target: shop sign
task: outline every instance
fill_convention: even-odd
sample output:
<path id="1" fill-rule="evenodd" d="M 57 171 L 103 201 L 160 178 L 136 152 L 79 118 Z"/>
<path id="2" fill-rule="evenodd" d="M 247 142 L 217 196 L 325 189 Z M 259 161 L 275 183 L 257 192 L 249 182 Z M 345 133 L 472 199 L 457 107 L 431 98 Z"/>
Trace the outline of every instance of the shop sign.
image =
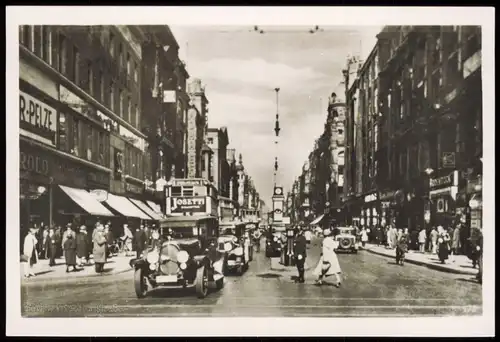
<path id="1" fill-rule="evenodd" d="M 22 173 L 24 172 L 29 174 L 32 173 L 44 176 L 48 176 L 50 172 L 50 164 L 49 159 L 43 156 L 33 154 L 22 151 L 20 151 L 20 170 Z"/>
<path id="2" fill-rule="evenodd" d="M 371 202 L 377 200 L 377 198 L 376 194 L 368 194 L 370 195 L 366 195 L 364 199 L 365 203 Z"/>
<path id="3" fill-rule="evenodd" d="M 394 191 L 389 191 L 387 192 L 383 192 L 383 193 L 381 192 L 379 196 L 379 199 L 382 200 L 392 199 L 394 197 L 395 193 Z"/>
<path id="4" fill-rule="evenodd" d="M 108 192 L 105 190 L 99 189 L 95 189 L 90 191 L 89 191 L 93 198 L 97 200 L 98 202 L 102 202 L 106 201 L 108 197 Z"/>
<path id="5" fill-rule="evenodd" d="M 206 197 L 177 197 L 173 198 L 170 198 L 171 204 L 171 213 L 180 213 L 189 212 L 193 213 L 204 212 L 206 211 Z"/>
<path id="6" fill-rule="evenodd" d="M 126 182 L 125 185 L 125 190 L 130 193 L 141 195 L 143 194 L 143 189 L 145 189 L 141 186 L 140 186 Z"/>
<path id="7" fill-rule="evenodd" d="M 19 91 L 20 130 L 21 134 L 43 143 L 54 146 L 56 145 L 57 119 L 57 111 L 52 107 L 26 93 Z"/>
<path id="8" fill-rule="evenodd" d="M 429 184 L 431 188 L 435 188 L 446 187 L 451 186 L 453 182 L 453 175 L 451 174 L 445 176 L 433 179 L 430 179 Z"/>
<path id="9" fill-rule="evenodd" d="M 177 186 L 197 186 L 204 185 L 203 182 L 205 181 L 202 179 L 175 179 L 173 180 L 172 181 L 172 185 Z"/>

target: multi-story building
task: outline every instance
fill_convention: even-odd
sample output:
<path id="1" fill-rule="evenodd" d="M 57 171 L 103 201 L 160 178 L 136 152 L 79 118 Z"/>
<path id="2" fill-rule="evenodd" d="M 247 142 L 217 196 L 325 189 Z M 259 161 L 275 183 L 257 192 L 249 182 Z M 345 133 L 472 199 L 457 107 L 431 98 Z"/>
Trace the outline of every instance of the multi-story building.
<path id="1" fill-rule="evenodd" d="M 226 127 L 222 127 L 220 128 L 208 128 L 206 136 L 207 144 L 213 152 L 212 166 L 212 173 L 213 177 L 212 181 L 218 190 L 220 195 L 227 198 L 229 197 L 229 165 L 227 161 L 227 147 L 229 143 L 228 133 Z"/>
<path id="2" fill-rule="evenodd" d="M 382 216 L 378 199 L 379 190 L 377 186 L 376 177 L 378 168 L 375 153 L 378 149 L 379 123 L 381 115 L 379 103 L 378 48 L 376 45 L 362 65 L 357 59 L 350 59 L 344 73 L 346 88 L 346 131 L 345 139 L 347 152 L 346 157 L 345 182 L 344 191 L 346 219 L 349 223 L 354 223 L 369 227 L 373 227 L 386 220 Z M 351 70 L 352 66 L 356 71 L 356 76 L 351 84 Z"/>
<path id="3" fill-rule="evenodd" d="M 359 71 L 356 80 L 347 92 L 347 127 L 346 144 L 348 148 L 346 178 L 346 195 L 357 195 L 359 211 L 352 216 L 359 215 L 365 225 L 392 223 L 399 227 L 407 227 L 411 230 L 438 225 L 448 226 L 460 219 L 466 222 L 466 226 L 481 226 L 481 190 L 482 158 L 481 34 L 480 27 L 423 27 L 399 26 L 384 28 L 378 36 L 378 43 Z M 463 242 L 468 236 L 468 230 L 463 230 Z"/>
<path id="4" fill-rule="evenodd" d="M 82 26 L 78 27 L 46 26 L 20 26 L 20 159 L 21 223 L 25 228 L 35 220 L 46 225 L 63 224 L 68 221 L 85 222 L 89 224 L 99 216 L 109 216 L 111 212 L 94 200 L 93 205 L 85 205 L 84 200 L 75 195 L 82 190 L 106 190 L 113 194 L 139 198 L 143 195 L 144 181 L 152 176 L 147 136 L 142 133 L 141 69 L 143 33 L 137 27 L 121 26 Z M 92 197 L 86 196 L 85 201 L 92 201 Z M 67 196 L 72 198 L 73 202 L 67 201 Z M 136 217 L 146 219 L 142 214 Z"/>
<path id="5" fill-rule="evenodd" d="M 188 90 L 191 100 L 191 105 L 188 110 L 187 125 L 187 178 L 197 178 L 201 177 L 202 163 L 202 157 L 201 152 L 205 139 L 205 130 L 207 119 L 207 107 L 208 101 L 206 98 L 204 90 L 199 79 L 194 79 L 189 85 Z"/>

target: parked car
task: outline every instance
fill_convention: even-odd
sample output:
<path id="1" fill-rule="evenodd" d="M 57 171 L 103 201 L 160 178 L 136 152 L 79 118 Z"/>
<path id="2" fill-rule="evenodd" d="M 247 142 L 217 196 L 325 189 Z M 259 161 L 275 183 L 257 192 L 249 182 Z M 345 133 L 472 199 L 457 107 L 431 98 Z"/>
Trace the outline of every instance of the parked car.
<path id="1" fill-rule="evenodd" d="M 135 291 L 138 298 L 144 298 L 150 290 L 160 286 L 168 288 L 194 288 L 198 297 L 203 299 L 208 293 L 209 288 L 222 288 L 224 284 L 224 277 L 221 270 L 216 270 L 216 265 L 221 264 L 224 257 L 217 249 L 216 245 L 219 232 L 218 221 L 216 217 L 210 216 L 199 217 L 195 216 L 180 216 L 167 218 L 159 222 L 160 228 L 167 233 L 161 237 L 157 244 L 146 250 L 141 258 L 131 260 L 130 265 L 135 269 L 134 278 Z"/>
<path id="2" fill-rule="evenodd" d="M 282 248 L 281 235 L 283 235 L 279 232 L 273 232 L 271 227 L 271 231 L 267 231 L 266 242 L 266 257 L 271 258 L 281 257 Z"/>
<path id="3" fill-rule="evenodd" d="M 337 227 L 336 230 L 337 234 L 334 239 L 338 242 L 338 246 L 335 252 L 341 251 L 345 251 L 354 253 L 358 253 L 359 244 L 357 240 L 355 228 L 345 227 Z"/>
<path id="4" fill-rule="evenodd" d="M 226 253 L 224 264 L 223 273 L 227 274 L 231 272 L 235 272 L 239 275 L 241 275 L 248 269 L 251 258 L 252 249 L 250 244 L 251 242 L 249 238 L 245 236 L 245 223 L 237 223 L 230 225 L 225 225 L 222 230 L 222 234 L 218 239 L 218 249 L 220 253 Z"/>

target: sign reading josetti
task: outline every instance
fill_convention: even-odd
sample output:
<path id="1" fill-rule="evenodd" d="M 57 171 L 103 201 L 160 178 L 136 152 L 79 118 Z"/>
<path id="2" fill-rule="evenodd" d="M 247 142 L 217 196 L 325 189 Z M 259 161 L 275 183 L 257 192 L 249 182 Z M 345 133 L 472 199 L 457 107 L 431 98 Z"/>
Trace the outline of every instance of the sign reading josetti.
<path id="1" fill-rule="evenodd" d="M 20 91 L 19 100 L 20 124 L 21 134 L 50 145 L 55 146 L 56 144 L 57 120 L 57 112 L 55 109 L 30 95 Z"/>
<path id="2" fill-rule="evenodd" d="M 171 213 L 196 212 L 206 212 L 206 201 L 205 197 L 178 197 L 176 198 L 171 198 Z"/>

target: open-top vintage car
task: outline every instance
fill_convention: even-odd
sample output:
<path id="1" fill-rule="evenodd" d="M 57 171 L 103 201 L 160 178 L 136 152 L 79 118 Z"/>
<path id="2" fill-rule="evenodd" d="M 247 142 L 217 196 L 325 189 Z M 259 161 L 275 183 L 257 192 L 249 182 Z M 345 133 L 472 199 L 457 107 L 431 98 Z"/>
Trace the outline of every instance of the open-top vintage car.
<path id="1" fill-rule="evenodd" d="M 336 229 L 337 235 L 336 233 L 335 239 L 338 243 L 338 248 L 337 246 L 336 252 L 341 251 L 346 251 L 350 252 L 357 253 L 359 247 L 356 236 L 356 229 L 349 227 L 337 227 Z"/>
<path id="2" fill-rule="evenodd" d="M 221 226 L 221 234 L 218 239 L 218 249 L 220 253 L 226 253 L 225 261 L 223 265 L 224 274 L 235 271 L 240 275 L 246 270 L 248 269 L 248 265 L 253 257 L 253 250 L 249 236 L 247 236 L 246 223 L 233 223 L 231 224 L 226 224 Z"/>
<path id="3" fill-rule="evenodd" d="M 204 298 L 208 293 L 208 288 L 215 288 L 219 289 L 223 287 L 224 278 L 222 272 L 222 267 L 217 267 L 221 262 L 223 255 L 217 250 L 218 226 L 217 218 L 210 216 L 181 216 L 177 217 L 170 217 L 160 221 L 160 227 L 164 233 L 157 244 L 144 252 L 142 258 L 130 260 L 130 265 L 135 269 L 134 280 L 135 291 L 138 298 L 146 297 L 148 291 L 160 286 L 168 288 L 190 288 L 194 287 L 199 298 Z"/>

